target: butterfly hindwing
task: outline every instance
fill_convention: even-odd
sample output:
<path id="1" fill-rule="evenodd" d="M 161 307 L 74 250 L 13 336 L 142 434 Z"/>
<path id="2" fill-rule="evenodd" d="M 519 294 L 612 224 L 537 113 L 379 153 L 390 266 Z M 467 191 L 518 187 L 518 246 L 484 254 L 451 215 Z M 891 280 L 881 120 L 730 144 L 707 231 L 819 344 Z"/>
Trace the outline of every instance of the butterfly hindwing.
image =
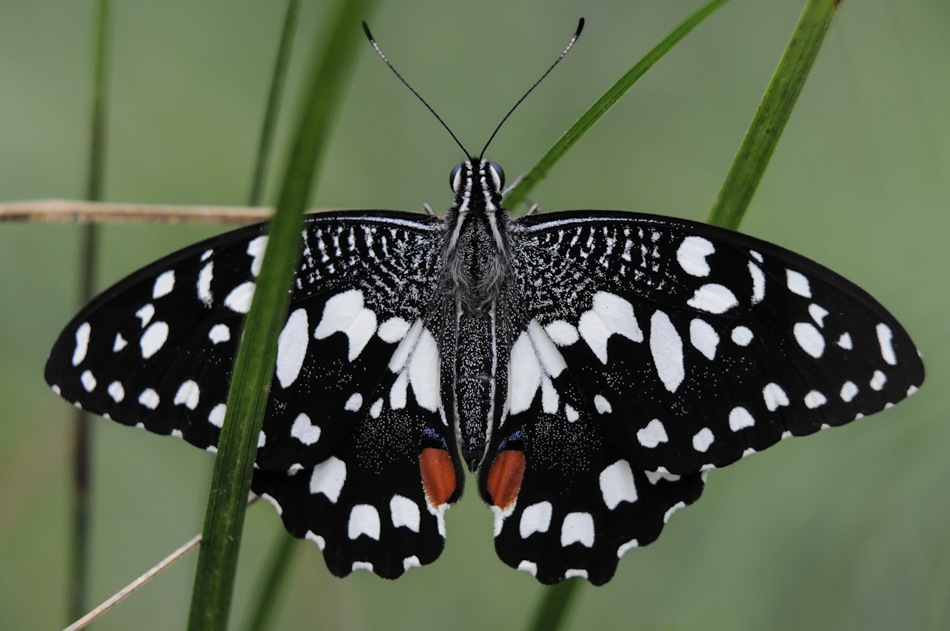
<path id="1" fill-rule="evenodd" d="M 495 548 L 501 560 L 513 567 L 530 573 L 543 583 L 550 584 L 579 575 L 600 586 L 613 577 L 620 559 L 629 549 L 653 543 L 674 511 L 697 500 L 703 490 L 704 476 L 698 472 L 682 476 L 645 472 L 627 459 L 602 430 L 595 410 L 587 409 L 569 386 L 559 390 L 557 411 L 553 410 L 550 393 L 534 398 L 527 409 L 506 419 L 490 449 L 494 456 L 479 473 L 479 493 L 495 512 Z"/>
<path id="2" fill-rule="evenodd" d="M 401 371 L 387 373 L 361 409 L 345 420 L 347 426 L 345 436 L 329 446 L 333 454 L 313 466 L 293 465 L 288 472 L 256 469 L 251 488 L 274 503 L 290 534 L 315 541 L 322 551 L 329 570 L 339 577 L 358 569 L 368 569 L 385 578 L 396 578 L 408 569 L 433 562 L 443 550 L 445 534 L 444 511 L 461 496 L 464 478 L 450 433 L 438 409 L 427 409 L 426 394 L 418 393 L 413 384 L 399 385 L 406 373 Z M 421 360 L 427 349 L 416 344 L 408 362 Z"/>
<path id="3" fill-rule="evenodd" d="M 914 344 L 895 318 L 860 288 L 810 260 L 748 236 L 687 221 L 624 213 L 571 212 L 526 218 L 518 235 L 516 271 L 534 332 L 527 337 L 543 362 L 546 351 L 567 369 L 558 377 L 594 411 L 608 439 L 640 469 L 684 474 L 725 465 L 790 435 L 804 435 L 878 411 L 913 393 L 923 380 L 923 367 Z M 525 401 L 544 390 L 544 378 L 521 387 L 512 379 L 512 400 Z M 548 372 L 544 372 L 555 392 L 568 391 Z"/>

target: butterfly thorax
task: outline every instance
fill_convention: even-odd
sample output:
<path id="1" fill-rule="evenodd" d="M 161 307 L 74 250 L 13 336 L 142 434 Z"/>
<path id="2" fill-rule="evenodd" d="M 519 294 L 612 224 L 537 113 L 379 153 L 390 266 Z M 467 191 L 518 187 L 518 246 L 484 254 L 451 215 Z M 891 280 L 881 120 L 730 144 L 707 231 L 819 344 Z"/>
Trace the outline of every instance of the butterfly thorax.
<path id="1" fill-rule="evenodd" d="M 459 448 L 470 469 L 476 470 L 482 461 L 495 411 L 496 374 L 497 370 L 496 309 L 510 265 L 510 248 L 508 238 L 509 213 L 501 207 L 502 176 L 499 168 L 484 161 L 468 160 L 453 172 L 452 182 L 456 202 L 446 215 L 447 236 L 443 250 L 446 307 L 458 324 L 453 366 L 455 403 L 453 412 Z"/>

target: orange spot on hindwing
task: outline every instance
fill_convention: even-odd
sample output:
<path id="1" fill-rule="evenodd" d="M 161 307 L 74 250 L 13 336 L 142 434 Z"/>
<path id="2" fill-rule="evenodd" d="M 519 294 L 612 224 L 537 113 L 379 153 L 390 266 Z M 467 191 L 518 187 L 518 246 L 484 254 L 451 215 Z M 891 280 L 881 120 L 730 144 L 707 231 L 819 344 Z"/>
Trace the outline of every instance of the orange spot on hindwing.
<path id="1" fill-rule="evenodd" d="M 492 498 L 493 504 L 503 510 L 508 508 L 517 498 L 522 481 L 525 467 L 525 457 L 523 451 L 513 450 L 503 450 L 495 457 L 492 463 L 487 482 L 487 489 Z"/>
<path id="2" fill-rule="evenodd" d="M 446 503 L 455 491 L 456 487 L 455 469 L 450 456 L 446 450 L 434 448 L 424 448 L 420 455 L 420 469 L 425 493 L 428 500 L 434 507 Z"/>

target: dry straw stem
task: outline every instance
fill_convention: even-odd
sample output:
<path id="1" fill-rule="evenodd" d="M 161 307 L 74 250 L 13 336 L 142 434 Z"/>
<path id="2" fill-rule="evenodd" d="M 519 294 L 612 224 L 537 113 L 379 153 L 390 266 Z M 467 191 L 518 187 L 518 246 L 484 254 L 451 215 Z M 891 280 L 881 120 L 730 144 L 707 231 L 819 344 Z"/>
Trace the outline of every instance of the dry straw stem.
<path id="1" fill-rule="evenodd" d="M 62 631 L 78 631 L 84 628 L 107 611 L 112 608 L 191 551 L 198 547 L 202 539 L 202 535 L 198 534 L 166 557 L 153 567 L 85 615 L 67 627 Z M 248 500 L 248 506 L 252 505 L 260 498 L 252 494 Z"/>

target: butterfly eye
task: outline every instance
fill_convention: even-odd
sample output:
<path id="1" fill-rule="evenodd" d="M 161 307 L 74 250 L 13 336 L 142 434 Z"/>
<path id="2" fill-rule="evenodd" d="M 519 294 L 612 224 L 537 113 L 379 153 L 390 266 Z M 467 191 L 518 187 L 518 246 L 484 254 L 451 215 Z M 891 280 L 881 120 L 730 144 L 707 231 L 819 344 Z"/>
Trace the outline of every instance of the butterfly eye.
<path id="1" fill-rule="evenodd" d="M 463 165 L 460 164 L 454 167 L 450 175 L 450 186 L 455 193 L 460 185 L 460 175 Z"/>
<path id="2" fill-rule="evenodd" d="M 493 162 L 489 162 L 489 167 L 495 177 L 495 181 L 498 189 L 500 191 L 504 189 L 505 183 L 505 175 L 503 170 L 499 164 Z"/>

